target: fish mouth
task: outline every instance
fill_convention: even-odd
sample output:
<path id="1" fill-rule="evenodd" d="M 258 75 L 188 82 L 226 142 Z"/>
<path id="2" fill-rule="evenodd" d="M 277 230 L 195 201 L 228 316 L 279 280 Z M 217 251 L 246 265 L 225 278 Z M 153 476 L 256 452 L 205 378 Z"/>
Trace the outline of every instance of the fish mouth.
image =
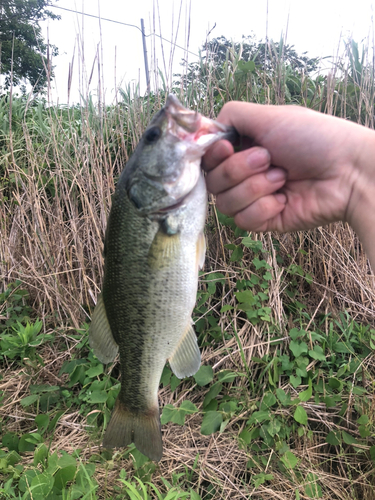
<path id="1" fill-rule="evenodd" d="M 185 203 L 186 198 L 190 195 L 191 191 L 185 195 L 177 200 L 176 203 L 167 206 L 157 210 L 157 211 L 151 213 L 150 215 L 152 216 L 165 215 L 165 214 L 170 212 L 175 211 L 182 207 Z"/>
<path id="2" fill-rule="evenodd" d="M 200 156 L 202 156 L 209 146 L 220 139 L 227 139 L 231 140 L 234 135 L 234 129 L 218 122 L 205 117 L 199 113 L 185 108 L 173 94 L 169 94 L 165 105 L 165 109 L 168 119 L 167 131 L 182 141 L 187 141 L 199 147 L 200 151 Z"/>

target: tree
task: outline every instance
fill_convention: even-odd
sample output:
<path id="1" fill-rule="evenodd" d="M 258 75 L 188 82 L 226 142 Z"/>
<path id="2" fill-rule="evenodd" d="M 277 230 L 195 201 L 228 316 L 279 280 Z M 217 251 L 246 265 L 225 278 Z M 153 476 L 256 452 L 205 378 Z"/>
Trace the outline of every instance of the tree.
<path id="1" fill-rule="evenodd" d="M 210 94 L 219 107 L 228 99 L 247 100 L 253 100 L 257 102 L 294 102 L 295 97 L 299 99 L 301 91 L 301 84 L 317 70 L 319 65 L 319 58 L 309 58 L 306 52 L 298 55 L 293 46 L 285 44 L 283 38 L 279 42 L 267 41 L 256 41 L 254 35 L 242 36 L 242 42 L 232 42 L 221 36 L 208 42 L 201 48 L 199 61 L 190 63 L 184 75 L 179 74 L 174 76 L 180 78 L 174 82 L 175 86 L 183 87 L 189 96 L 193 91 L 198 98 Z"/>
<path id="2" fill-rule="evenodd" d="M 49 0 L 0 0 L 0 73 L 5 76 L 5 82 L 3 88 L 8 89 L 13 81 L 13 85 L 19 85 L 22 79 L 26 79 L 33 87 L 35 92 L 40 92 L 45 88 L 48 78 L 52 78 L 52 68 L 48 68 L 49 63 L 47 55 L 49 51 L 52 56 L 57 55 L 57 48 L 45 43 L 39 22 L 48 18 L 53 19 L 60 19 L 60 17 L 45 9 L 51 4 Z"/>

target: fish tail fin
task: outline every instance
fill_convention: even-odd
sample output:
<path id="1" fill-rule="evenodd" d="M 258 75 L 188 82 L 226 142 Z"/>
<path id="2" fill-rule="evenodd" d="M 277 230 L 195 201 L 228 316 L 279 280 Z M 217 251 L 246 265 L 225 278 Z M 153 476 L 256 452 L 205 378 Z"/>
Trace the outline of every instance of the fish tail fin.
<path id="1" fill-rule="evenodd" d="M 157 461 L 161 459 L 163 451 L 160 420 L 158 407 L 152 408 L 145 412 L 139 412 L 135 413 L 128 410 L 124 404 L 117 398 L 114 409 L 103 439 L 103 447 L 110 448 L 125 447 L 133 442 L 138 450 L 152 460 Z"/>

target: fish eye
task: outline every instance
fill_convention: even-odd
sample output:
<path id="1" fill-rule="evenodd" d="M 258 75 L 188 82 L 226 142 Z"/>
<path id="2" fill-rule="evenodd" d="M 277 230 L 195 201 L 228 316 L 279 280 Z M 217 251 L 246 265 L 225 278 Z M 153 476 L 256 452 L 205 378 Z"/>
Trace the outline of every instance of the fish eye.
<path id="1" fill-rule="evenodd" d="M 145 134 L 145 138 L 147 142 L 152 143 L 157 141 L 161 135 L 161 131 L 159 127 L 153 127 L 148 130 L 147 130 Z"/>

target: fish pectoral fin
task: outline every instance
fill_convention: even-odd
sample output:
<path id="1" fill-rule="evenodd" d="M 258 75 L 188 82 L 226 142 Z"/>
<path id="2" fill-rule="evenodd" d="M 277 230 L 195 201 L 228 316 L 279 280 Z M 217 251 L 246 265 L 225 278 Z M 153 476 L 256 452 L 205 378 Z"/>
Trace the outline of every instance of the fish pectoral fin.
<path id="1" fill-rule="evenodd" d="M 197 341 L 196 335 L 192 325 L 190 324 L 187 328 L 178 345 L 175 351 L 169 359 L 170 366 L 174 374 L 180 379 L 195 374 L 199 369 L 201 362 L 201 356 Z"/>
<path id="2" fill-rule="evenodd" d="M 95 309 L 92 316 L 92 321 L 89 330 L 89 344 L 97 358 L 103 363 L 108 363 L 114 360 L 118 351 L 118 346 L 114 339 L 108 320 L 102 295 L 99 295 Z"/>
<path id="3" fill-rule="evenodd" d="M 196 251 L 197 265 L 198 269 L 202 269 L 204 265 L 205 260 L 206 248 L 206 240 L 203 232 L 202 231 L 199 235 L 197 243 Z"/>
<path id="4" fill-rule="evenodd" d="M 180 234 L 178 233 L 170 235 L 165 232 L 162 227 L 160 227 L 154 238 L 149 250 L 148 257 L 148 262 L 149 266 L 153 269 L 161 269 L 170 265 L 171 261 L 173 261 L 179 253 L 180 249 Z"/>
<path id="5" fill-rule="evenodd" d="M 125 447 L 133 442 L 139 451 L 152 460 L 157 461 L 161 459 L 163 451 L 159 410 L 157 405 L 153 408 L 148 409 L 147 411 L 134 413 L 130 411 L 126 407 L 118 398 L 115 405 L 110 421 L 104 436 L 103 443 L 103 448 L 110 448 Z"/>

